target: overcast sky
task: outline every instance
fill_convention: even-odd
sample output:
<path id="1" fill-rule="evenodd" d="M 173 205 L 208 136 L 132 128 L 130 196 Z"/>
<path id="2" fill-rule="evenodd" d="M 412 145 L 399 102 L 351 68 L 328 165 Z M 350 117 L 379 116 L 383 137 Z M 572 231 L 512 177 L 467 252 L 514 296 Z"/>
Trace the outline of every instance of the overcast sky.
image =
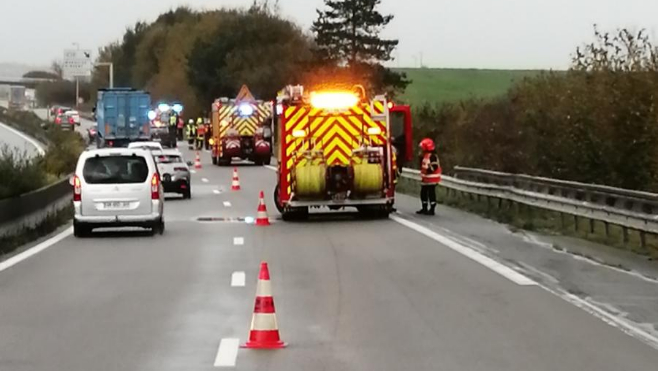
<path id="1" fill-rule="evenodd" d="M 425 66 L 432 67 L 485 68 L 565 68 L 575 47 L 592 39 L 592 25 L 596 23 L 606 30 L 619 27 L 646 28 L 655 40 L 658 36 L 658 0 L 383 0 L 382 11 L 394 14 L 395 18 L 384 35 L 400 39 L 400 45 L 395 55 L 399 57 L 394 66 L 418 66 L 421 55 Z M 248 6 L 253 0 L 0 0 L 0 33 L 1 37 L 0 62 L 16 62 L 48 66 L 53 59 L 62 59 L 62 50 L 77 42 L 83 47 L 95 50 L 102 45 L 120 38 L 126 27 L 140 20 L 153 21 L 160 13 L 178 5 L 186 5 L 199 9 L 226 6 Z M 322 5 L 323 0 L 280 0 L 282 14 L 308 29 L 315 17 L 315 9 Z"/>

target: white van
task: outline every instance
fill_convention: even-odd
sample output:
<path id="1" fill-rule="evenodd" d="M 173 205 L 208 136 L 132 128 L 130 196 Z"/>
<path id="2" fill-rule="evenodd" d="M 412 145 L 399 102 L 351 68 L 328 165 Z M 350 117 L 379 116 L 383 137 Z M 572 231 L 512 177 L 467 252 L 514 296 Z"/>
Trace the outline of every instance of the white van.
<path id="1" fill-rule="evenodd" d="M 164 234 L 164 191 L 159 173 L 151 152 L 143 149 L 109 148 L 85 151 L 80 155 L 72 182 L 74 189 L 74 234 L 78 237 L 87 236 L 94 228 L 109 227 L 139 227 L 151 229 L 155 233 Z"/>

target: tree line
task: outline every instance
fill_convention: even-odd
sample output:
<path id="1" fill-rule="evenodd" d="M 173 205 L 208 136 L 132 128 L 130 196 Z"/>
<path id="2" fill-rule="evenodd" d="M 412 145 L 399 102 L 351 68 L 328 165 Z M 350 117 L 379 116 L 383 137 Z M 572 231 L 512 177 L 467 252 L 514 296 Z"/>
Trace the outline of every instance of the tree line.
<path id="1" fill-rule="evenodd" d="M 272 99 L 280 89 L 289 84 L 317 85 L 329 81 L 347 84 L 361 83 L 371 90 L 395 92 L 403 90 L 407 83 L 405 78 L 383 67 L 382 63 L 391 59 L 391 53 L 397 44 L 396 40 L 384 40 L 379 37 L 379 31 L 391 21 L 392 16 L 382 15 L 377 9 L 382 0 L 326 0 L 324 10 L 318 10 L 318 19 L 309 33 L 277 12 L 278 4 L 256 0 L 248 9 L 235 9 L 227 8 L 209 11 L 195 11 L 184 6 L 162 14 L 152 23 L 139 22 L 127 29 L 121 40 L 100 49 L 99 61 L 115 63 L 115 86 L 129 86 L 148 90 L 156 100 L 178 100 L 184 104 L 187 114 L 196 115 L 206 113 L 215 97 L 235 97 L 242 84 L 247 84 L 255 95 L 262 99 Z M 92 87 L 103 87 L 108 85 L 107 70 L 99 69 L 93 73 Z"/>
<path id="2" fill-rule="evenodd" d="M 595 29 L 594 42 L 576 50 L 569 71 L 545 72 L 516 83 L 503 97 L 487 100 L 470 100 L 439 106 L 428 105 L 416 108 L 415 123 L 416 137 L 428 136 L 437 140 L 443 163 L 448 170 L 457 165 L 481 168 L 658 192 L 658 50 L 652 45 L 645 31 L 634 33 L 623 29 L 613 33 L 604 33 Z"/>

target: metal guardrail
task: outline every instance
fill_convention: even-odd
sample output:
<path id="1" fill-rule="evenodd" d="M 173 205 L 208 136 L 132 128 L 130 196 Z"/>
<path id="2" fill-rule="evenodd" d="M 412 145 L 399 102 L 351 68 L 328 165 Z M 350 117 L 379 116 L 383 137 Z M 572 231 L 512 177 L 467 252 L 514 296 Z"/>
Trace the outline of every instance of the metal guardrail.
<path id="1" fill-rule="evenodd" d="M 658 214 L 653 213 L 658 210 L 658 195 L 654 194 L 603 186 L 536 177 L 495 172 L 485 170 L 456 167 L 455 171 L 456 177 L 443 176 L 440 186 L 451 190 L 514 202 L 530 206 L 594 220 L 644 232 L 658 233 Z M 404 168 L 401 173 L 403 177 L 414 180 L 420 180 L 419 170 Z"/>

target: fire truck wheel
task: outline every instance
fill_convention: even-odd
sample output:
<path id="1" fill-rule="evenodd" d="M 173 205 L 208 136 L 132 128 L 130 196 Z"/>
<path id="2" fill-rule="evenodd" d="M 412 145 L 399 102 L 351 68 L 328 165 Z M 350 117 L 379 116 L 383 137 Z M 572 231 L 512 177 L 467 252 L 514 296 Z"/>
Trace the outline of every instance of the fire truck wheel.
<path id="1" fill-rule="evenodd" d="M 218 161 L 217 157 L 213 156 L 212 157 L 212 163 L 213 165 L 217 165 L 218 163 Z"/>
<path id="2" fill-rule="evenodd" d="M 277 184 L 274 190 L 274 199 L 275 205 L 278 211 L 283 215 L 284 213 L 284 209 L 282 205 L 280 204 L 279 189 L 279 184 Z"/>
<path id="3" fill-rule="evenodd" d="M 229 166 L 231 163 L 231 159 L 219 158 L 217 160 L 218 165 L 221 166 Z"/>
<path id="4" fill-rule="evenodd" d="M 267 156 L 263 158 L 263 164 L 267 166 L 269 166 L 271 163 L 271 156 Z"/>

